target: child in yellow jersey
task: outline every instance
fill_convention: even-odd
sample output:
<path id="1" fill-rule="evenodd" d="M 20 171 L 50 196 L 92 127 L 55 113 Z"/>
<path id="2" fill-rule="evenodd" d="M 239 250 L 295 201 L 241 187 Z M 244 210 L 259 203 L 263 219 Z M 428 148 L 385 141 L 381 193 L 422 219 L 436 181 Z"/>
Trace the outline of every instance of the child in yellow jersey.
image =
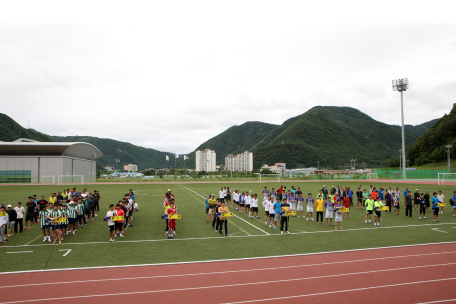
<path id="1" fill-rule="evenodd" d="M 315 205 L 317 213 L 317 224 L 319 224 L 319 216 L 321 219 L 321 223 L 323 223 L 323 210 L 324 202 L 321 195 L 319 195 L 317 201 L 316 200 Z"/>
<path id="2" fill-rule="evenodd" d="M 227 217 L 220 216 L 219 228 L 219 236 L 222 236 L 222 230 L 223 224 L 225 227 L 225 235 L 228 236 L 229 236 L 227 228 Z M 228 211 L 228 207 L 225 206 L 225 201 L 223 200 L 221 201 L 221 205 L 222 206 L 218 207 L 218 213 L 227 213 Z"/>
<path id="3" fill-rule="evenodd" d="M 371 220 L 371 216 L 373 212 L 374 204 L 374 200 L 372 199 L 372 195 L 368 195 L 368 199 L 365 202 L 366 210 L 366 214 L 365 223 L 372 223 Z"/>

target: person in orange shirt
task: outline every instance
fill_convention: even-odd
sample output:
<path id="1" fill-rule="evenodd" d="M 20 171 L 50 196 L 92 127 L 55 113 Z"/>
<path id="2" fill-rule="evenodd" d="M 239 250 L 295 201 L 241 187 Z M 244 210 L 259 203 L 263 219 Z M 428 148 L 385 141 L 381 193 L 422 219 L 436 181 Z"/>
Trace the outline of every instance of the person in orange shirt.
<path id="1" fill-rule="evenodd" d="M 377 200 L 378 194 L 378 193 L 375 187 L 374 186 L 372 194 L 372 198 L 375 202 Z"/>
<path id="2" fill-rule="evenodd" d="M 222 230 L 223 224 L 225 227 L 225 235 L 228 236 L 229 236 L 227 228 L 227 217 L 220 216 L 219 229 L 219 236 L 222 236 Z M 225 202 L 222 198 L 221 202 L 221 206 L 219 207 L 218 208 L 217 212 L 220 213 L 227 213 L 228 211 L 228 207 L 225 206 Z"/>

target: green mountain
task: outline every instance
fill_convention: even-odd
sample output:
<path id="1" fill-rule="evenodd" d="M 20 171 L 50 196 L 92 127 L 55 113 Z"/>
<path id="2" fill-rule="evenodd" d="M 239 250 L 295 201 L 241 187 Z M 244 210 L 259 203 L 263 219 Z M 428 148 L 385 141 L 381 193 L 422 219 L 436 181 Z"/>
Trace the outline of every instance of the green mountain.
<path id="1" fill-rule="evenodd" d="M 224 159 L 227 154 L 235 154 L 247 150 L 254 152 L 254 168 L 260 168 L 263 163 L 271 165 L 277 162 L 285 162 L 289 168 L 316 166 L 319 160 L 321 166 L 343 167 L 350 164 L 350 159 L 357 159 L 358 166 L 363 162 L 373 165 L 383 162 L 396 155 L 401 146 L 401 130 L 399 126 L 389 125 L 377 121 L 356 109 L 348 107 L 329 107 L 317 106 L 298 116 L 288 119 L 281 126 L 270 125 L 254 122 L 232 127 L 201 145 L 196 150 L 208 148 L 217 151 L 217 164 L 224 164 Z M 421 133 L 429 127 L 433 121 L 417 126 L 408 126 L 405 132 L 407 145 L 413 144 Z M 190 156 L 190 161 L 186 161 L 187 167 L 194 167 L 194 151 Z M 182 167 L 184 163 L 180 162 L 177 167 Z M 251 136 L 252 132 L 255 136 Z"/>
<path id="2" fill-rule="evenodd" d="M 52 140 L 56 142 L 86 142 L 94 145 L 103 153 L 103 157 L 97 159 L 97 164 L 104 166 L 110 165 L 116 167 L 116 159 L 120 160 L 118 165 L 119 169 L 123 169 L 123 165 L 130 164 L 135 164 L 138 166 L 138 170 L 142 170 L 153 167 L 154 168 L 164 168 L 170 165 L 174 167 L 174 163 L 166 163 L 166 155 L 168 155 L 170 160 L 173 160 L 175 154 L 171 153 L 162 152 L 153 149 L 141 147 L 128 143 L 110 139 L 106 139 L 88 136 L 67 136 L 63 137 L 57 136 L 51 136 Z"/>
<path id="3" fill-rule="evenodd" d="M 419 136 L 421 136 L 432 126 L 438 121 L 438 119 L 434 119 L 434 120 L 429 121 L 419 125 L 414 126 L 410 125 L 405 125 L 405 130 L 407 130 L 414 133 Z"/>
<path id="4" fill-rule="evenodd" d="M 10 142 L 20 138 L 26 138 L 38 141 L 48 141 L 52 142 L 49 136 L 42 134 L 30 129 L 26 129 L 21 126 L 7 115 L 0 113 L 0 141 Z"/>
<path id="5" fill-rule="evenodd" d="M 453 147 L 452 152 L 456 146 L 456 102 L 449 114 L 445 114 L 442 118 L 438 119 L 421 137 L 419 137 L 415 144 L 410 147 L 406 150 L 406 155 L 407 159 L 410 159 L 411 165 L 418 166 L 426 164 L 439 162 L 447 160 L 447 155 L 445 151 L 445 145 L 452 145 Z"/>

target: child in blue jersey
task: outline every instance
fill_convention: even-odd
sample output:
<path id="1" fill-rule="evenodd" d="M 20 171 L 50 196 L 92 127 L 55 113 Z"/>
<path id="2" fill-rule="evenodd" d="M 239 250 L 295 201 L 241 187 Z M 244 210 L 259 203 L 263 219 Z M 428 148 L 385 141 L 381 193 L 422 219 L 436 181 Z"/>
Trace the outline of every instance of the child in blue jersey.
<path id="1" fill-rule="evenodd" d="M 439 212 L 439 208 L 438 203 L 439 205 L 439 200 L 435 191 L 433 194 L 433 196 L 431 200 L 433 213 L 432 218 L 434 223 L 435 222 L 441 222 L 438 219 Z"/>
<path id="2" fill-rule="evenodd" d="M 453 195 L 451 201 L 452 199 L 453 205 L 452 203 L 453 209 L 453 216 L 456 216 L 455 214 L 456 204 L 456 191 L 454 191 Z"/>

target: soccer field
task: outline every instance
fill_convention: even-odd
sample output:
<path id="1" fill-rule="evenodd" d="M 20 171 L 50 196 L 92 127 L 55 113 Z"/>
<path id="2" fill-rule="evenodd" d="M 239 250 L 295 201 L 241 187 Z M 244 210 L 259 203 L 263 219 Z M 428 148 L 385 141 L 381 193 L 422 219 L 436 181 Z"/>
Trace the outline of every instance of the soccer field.
<path id="1" fill-rule="evenodd" d="M 456 217 L 452 217 L 452 207 L 448 204 L 443 215 L 440 215 L 440 223 L 432 223 L 430 211 L 426 222 L 418 219 L 418 211 L 413 211 L 413 218 L 406 218 L 401 197 L 401 216 L 383 213 L 383 227 L 375 227 L 371 224 L 364 224 L 365 211 L 351 207 L 350 219 L 343 219 L 343 231 L 335 231 L 334 226 L 330 227 L 295 217 L 290 218 L 290 235 L 280 235 L 280 231 L 266 226 L 264 222 L 264 210 L 259 199 L 259 219 L 252 219 L 235 212 L 235 216 L 229 219 L 228 229 L 231 237 L 220 237 L 206 220 L 204 200 L 208 195 L 213 193 L 217 196 L 221 186 L 229 186 L 231 190 L 250 191 L 259 195 L 266 185 L 269 190 L 284 185 L 288 189 L 300 187 L 305 197 L 309 191 L 315 196 L 325 183 L 329 190 L 333 186 L 351 187 L 355 192 L 360 182 L 327 181 L 321 182 L 242 183 L 162 184 L 76 185 L 78 192 L 87 186 L 89 193 L 96 189 L 100 191 L 101 197 L 100 215 L 85 228 L 78 228 L 76 235 L 69 235 L 60 246 L 44 242 L 41 231 L 37 225 L 21 234 L 16 234 L 0 247 L 1 264 L 0 272 L 89 267 L 98 267 L 234 259 L 287 255 L 418 244 L 448 242 L 456 241 Z M 109 204 L 118 202 L 131 187 L 134 191 L 140 211 L 134 214 L 133 227 L 128 228 L 125 238 L 118 238 L 114 244 L 109 242 L 108 223 L 103 221 Z M 1 186 L 0 191 L 2 203 L 16 205 L 18 201 L 27 202 L 27 197 L 34 194 L 48 198 L 52 192 L 62 191 L 70 186 L 47 185 L 45 186 Z M 165 235 L 165 222 L 160 217 L 164 210 L 163 206 L 164 194 L 169 187 L 173 190 L 181 219 L 177 221 L 177 234 L 174 240 L 168 240 Z M 410 184 L 380 183 L 373 180 L 362 182 L 363 189 L 372 185 L 376 187 L 398 187 L 402 192 L 407 185 L 413 193 L 417 187 L 421 192 L 442 190 L 447 202 L 456 186 L 416 185 Z"/>

